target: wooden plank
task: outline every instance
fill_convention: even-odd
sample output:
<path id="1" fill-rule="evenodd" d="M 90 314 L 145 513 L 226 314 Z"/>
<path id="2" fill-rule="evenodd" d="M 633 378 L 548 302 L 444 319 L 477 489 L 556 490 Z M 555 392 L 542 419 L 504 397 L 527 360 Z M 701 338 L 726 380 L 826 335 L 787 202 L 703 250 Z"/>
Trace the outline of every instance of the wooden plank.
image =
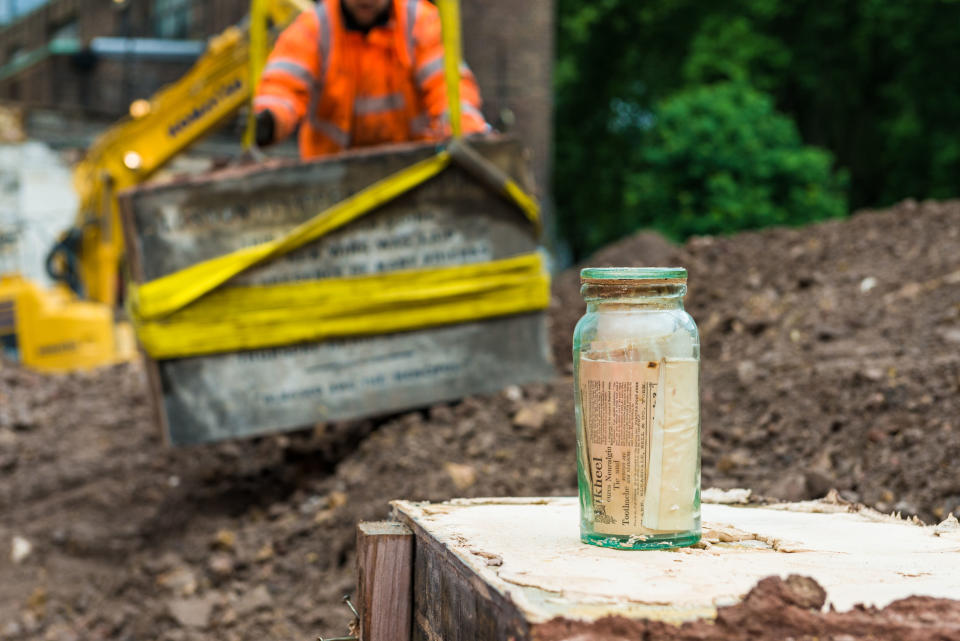
<path id="1" fill-rule="evenodd" d="M 475 572 L 472 568 L 414 520 L 409 519 L 401 510 L 398 514 L 411 529 L 416 537 L 414 573 L 413 622 L 413 641 L 496 640 L 521 640 L 530 638 L 530 629 L 524 615 L 508 595 L 491 589 Z"/>
<path id="2" fill-rule="evenodd" d="M 152 395 L 170 443 L 187 444 L 270 433 L 331 420 L 373 416 L 477 394 L 492 393 L 507 385 L 549 380 L 555 375 L 549 355 L 545 313 L 538 312 L 393 334 L 342 339 L 274 348 L 156 362 L 157 392 Z M 238 168 L 133 190 L 122 197 L 125 207 L 124 224 L 136 282 L 154 279 L 192 264 L 275 237 L 379 179 L 435 153 L 432 145 L 398 145 L 385 150 L 351 152 L 311 163 L 273 163 L 255 168 Z M 455 166 L 434 179 L 355 222 L 291 254 L 250 270 L 234 280 L 238 284 L 263 284 L 471 263 L 499 259 L 536 251 L 538 244 L 531 227 L 514 205 L 487 190 Z M 475 141 L 477 150 L 529 189 L 527 162 L 517 142 L 503 138 Z"/>
<path id="3" fill-rule="evenodd" d="M 382 522 L 360 522 L 357 531 L 357 605 L 360 618 L 359 641 L 411 641 L 414 547 L 413 532 L 401 523 L 387 521 Z"/>
<path id="4" fill-rule="evenodd" d="M 960 601 L 938 602 L 934 599 L 960 599 L 960 526 L 928 527 L 844 503 L 820 501 L 760 507 L 704 504 L 704 542 L 698 547 L 672 550 L 627 552 L 585 545 L 579 541 L 577 499 L 544 499 L 466 499 L 437 504 L 393 502 L 395 515 L 414 531 L 417 551 L 414 574 L 414 640 L 438 641 L 461 639 L 500 641 L 544 638 L 569 629 L 569 638 L 590 638 L 591 621 L 602 627 L 606 617 L 619 616 L 671 628 L 684 622 L 710 624 L 744 617 L 743 611 L 717 618 L 722 608 L 770 606 L 769 595 L 783 593 L 796 606 L 814 610 L 811 626 L 822 625 L 840 633 L 860 625 L 863 607 L 883 608 L 912 595 L 926 598 L 930 609 L 952 607 L 960 615 Z M 937 619 L 928 613 L 912 612 L 910 625 L 922 626 Z M 793 576 L 783 588 L 775 588 L 764 578 Z M 890 626 L 905 622 L 903 609 L 890 612 Z M 766 593 L 763 600 L 743 601 L 753 589 Z M 816 618 L 825 602 L 830 620 Z M 563 620 L 580 622 L 564 628 Z"/>

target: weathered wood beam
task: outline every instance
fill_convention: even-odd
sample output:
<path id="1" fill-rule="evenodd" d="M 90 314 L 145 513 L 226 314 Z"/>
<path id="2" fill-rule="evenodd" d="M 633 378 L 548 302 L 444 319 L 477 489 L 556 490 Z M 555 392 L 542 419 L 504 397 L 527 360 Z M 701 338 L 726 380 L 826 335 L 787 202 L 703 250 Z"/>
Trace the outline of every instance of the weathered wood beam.
<path id="1" fill-rule="evenodd" d="M 793 638 L 960 639 L 960 527 L 954 519 L 933 527 L 886 515 L 830 497 L 821 501 L 763 506 L 703 504 L 703 539 L 697 547 L 645 552 L 628 552 L 584 545 L 578 537 L 578 503 L 576 498 L 460 499 L 444 503 L 393 501 L 395 517 L 411 528 L 415 535 L 413 641 L 567 641 L 591 639 L 643 639 L 725 641 L 750 638 L 765 641 Z"/>
<path id="2" fill-rule="evenodd" d="M 357 532 L 357 560 L 358 580 L 356 598 L 360 621 L 359 636 L 360 641 L 411 641 L 412 616 L 414 545 L 414 536 L 409 528 L 398 522 L 384 521 L 380 522 L 360 522 Z"/>

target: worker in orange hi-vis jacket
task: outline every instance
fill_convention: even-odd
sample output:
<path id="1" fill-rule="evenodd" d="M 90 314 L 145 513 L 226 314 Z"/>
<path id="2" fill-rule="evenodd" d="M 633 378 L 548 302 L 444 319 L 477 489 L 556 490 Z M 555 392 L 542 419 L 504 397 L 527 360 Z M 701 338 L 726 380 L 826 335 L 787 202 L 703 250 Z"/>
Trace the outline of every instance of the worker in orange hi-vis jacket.
<path id="1" fill-rule="evenodd" d="M 318 0 L 315 11 L 303 12 L 280 36 L 267 62 L 254 101 L 257 145 L 265 146 L 288 137 L 299 126 L 300 155 L 307 160 L 348 148 L 406 141 L 442 139 L 450 134 L 440 17 L 437 8 L 426 0 Z M 490 129 L 480 111 L 481 100 L 475 78 L 465 63 L 460 66 L 462 125 L 465 135 Z"/>

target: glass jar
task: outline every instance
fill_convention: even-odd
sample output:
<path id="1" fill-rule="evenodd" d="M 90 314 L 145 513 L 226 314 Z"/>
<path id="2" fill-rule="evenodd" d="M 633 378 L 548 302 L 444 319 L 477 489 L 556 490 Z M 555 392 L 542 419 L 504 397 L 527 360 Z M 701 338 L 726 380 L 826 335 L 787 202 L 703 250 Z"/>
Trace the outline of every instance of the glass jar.
<path id="1" fill-rule="evenodd" d="M 687 274 L 683 268 L 589 268 L 581 271 L 581 292 L 588 308 L 575 329 L 573 347 L 581 537 L 585 543 L 621 549 L 658 549 L 691 545 L 700 539 L 700 462 L 699 337 L 696 325 L 683 306 Z"/>

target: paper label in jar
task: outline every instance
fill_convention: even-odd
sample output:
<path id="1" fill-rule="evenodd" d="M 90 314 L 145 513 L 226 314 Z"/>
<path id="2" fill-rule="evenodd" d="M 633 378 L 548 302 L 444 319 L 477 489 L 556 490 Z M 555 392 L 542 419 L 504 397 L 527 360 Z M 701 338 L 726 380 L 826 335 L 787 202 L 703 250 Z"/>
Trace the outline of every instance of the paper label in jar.
<path id="1" fill-rule="evenodd" d="M 605 534 L 628 535 L 643 533 L 645 493 L 651 444 L 655 426 L 662 363 L 658 361 L 598 361 L 581 357 L 579 371 L 580 393 L 586 455 L 592 500 L 595 532 Z"/>

